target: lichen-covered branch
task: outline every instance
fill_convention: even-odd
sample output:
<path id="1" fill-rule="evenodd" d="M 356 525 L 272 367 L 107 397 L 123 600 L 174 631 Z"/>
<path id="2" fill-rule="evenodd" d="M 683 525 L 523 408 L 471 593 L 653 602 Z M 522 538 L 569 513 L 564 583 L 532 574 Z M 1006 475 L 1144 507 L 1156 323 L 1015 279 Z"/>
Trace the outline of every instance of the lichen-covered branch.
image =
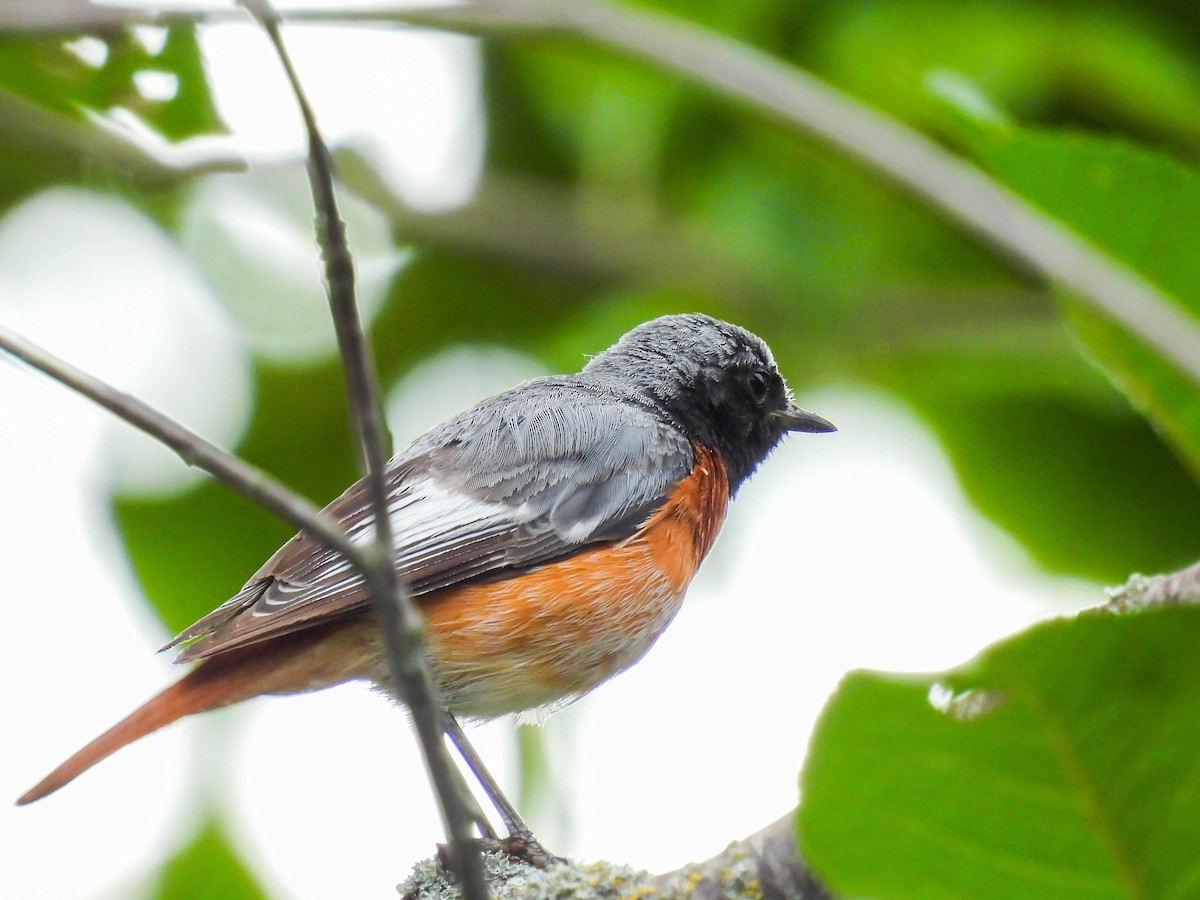
<path id="1" fill-rule="evenodd" d="M 1200 603 L 1200 561 L 1178 572 L 1154 576 L 1132 574 L 1126 584 L 1108 591 L 1109 599 L 1102 609 L 1112 612 L 1132 612 L 1156 607 L 1195 604 Z"/>
<path id="2" fill-rule="evenodd" d="M 794 840 L 794 811 L 747 838 L 730 844 L 725 850 L 710 859 L 658 875 L 607 862 L 583 863 L 567 862 L 541 870 L 509 859 L 502 854 L 485 854 L 485 868 L 493 900 L 657 900 L 833 900 L 834 895 L 826 890 L 800 860 Z M 402 900 L 457 900 L 462 894 L 435 859 L 420 862 L 399 889 Z"/>
<path id="3" fill-rule="evenodd" d="M 656 897 L 687 897 L 711 900 L 830 900 L 833 896 L 817 880 L 800 859 L 795 840 L 795 815 L 793 811 L 745 839 L 731 843 L 722 853 L 702 862 L 688 865 L 674 872 L 656 877 Z"/>

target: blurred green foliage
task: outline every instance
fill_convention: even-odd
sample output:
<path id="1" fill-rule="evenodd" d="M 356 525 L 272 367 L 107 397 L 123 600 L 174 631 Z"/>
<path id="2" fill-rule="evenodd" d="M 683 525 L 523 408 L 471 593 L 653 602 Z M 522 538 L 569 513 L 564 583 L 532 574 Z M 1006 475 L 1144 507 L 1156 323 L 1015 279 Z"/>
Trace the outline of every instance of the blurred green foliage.
<path id="1" fill-rule="evenodd" d="M 212 102 L 193 27 L 147 27 L 137 30 L 117 30 L 104 35 L 4 37 L 0 39 L 0 87 L 63 117 L 85 121 L 87 113 L 104 113 L 116 107 L 135 114 L 166 139 L 175 140 L 224 130 Z M 138 86 L 148 77 L 159 76 L 162 87 L 157 91 Z"/>
<path id="2" fill-rule="evenodd" d="M 267 896 L 235 852 L 231 841 L 218 821 L 208 820 L 201 824 L 190 841 L 165 862 L 154 885 L 152 896 L 157 900 L 201 900 L 215 897 L 224 900 L 261 900 Z"/>
<path id="3" fill-rule="evenodd" d="M 0 210 L 38 189 L 65 183 L 81 183 L 133 194 L 153 207 L 153 199 L 143 192 L 178 184 L 183 176 L 170 166 L 143 153 L 98 125 L 95 118 L 116 110 L 136 118 L 169 142 L 224 130 L 213 105 L 194 29 L 180 26 L 168 28 L 118 29 L 98 35 L 0 34 L 0 113 L 6 126 L 0 130 Z"/>
<path id="4" fill-rule="evenodd" d="M 825 6 L 825 41 L 814 55 L 813 64 L 829 77 L 861 97 L 915 123 L 936 126 L 938 114 L 923 84 L 930 74 L 942 69 L 966 74 L 1001 106 L 1024 122 L 1119 131 L 1189 151 L 1200 137 L 1200 70 L 1191 47 L 1181 38 L 1184 22 L 1149 13 L 1143 4 L 1098 4 L 971 0 L 885 0 Z"/>
<path id="5" fill-rule="evenodd" d="M 378 179 L 361 160 L 345 158 L 342 175 L 391 216 L 397 242 L 413 244 L 417 258 L 397 278 L 371 333 L 386 382 L 428 353 L 461 341 L 503 342 L 538 356 L 557 370 L 573 368 L 632 324 L 667 310 L 699 309 L 746 324 L 768 337 L 791 384 L 799 390 L 839 381 L 882 388 L 916 411 L 939 438 L 978 509 L 1005 528 L 1050 570 L 1117 582 L 1133 570 L 1168 570 L 1198 557 L 1200 494 L 1197 386 L 1159 360 L 1153 351 L 1051 289 L 875 174 L 787 130 L 710 96 L 694 83 L 567 40 L 489 40 L 483 44 L 487 163 L 478 195 L 464 208 L 439 214 L 407 209 L 381 192 Z M 1195 156 L 1200 148 L 1200 6 L 1171 1 L 713 0 L 648 4 L 690 18 L 816 73 L 945 141 L 1197 313 Z M 173 171 L 99 128 L 81 113 L 122 107 L 171 140 L 221 129 L 205 85 L 194 33 L 173 27 L 156 51 L 122 31 L 104 35 L 105 62 L 83 64 L 60 37 L 14 36 L 0 41 L 0 210 L 42 188 L 66 182 L 117 191 L 170 225 L 189 197 L 189 174 Z M 235 591 L 289 529 L 210 484 L 179 496 L 113 498 L 116 518 L 151 602 L 170 630 L 177 630 Z M 255 419 L 238 451 L 319 502 L 331 499 L 356 476 L 340 373 L 331 359 L 284 365 L 259 359 L 255 372 Z M 1065 678 L 1095 640 L 1113 649 L 1122 622 L 1064 627 L 1046 669 L 1022 680 Z M 886 713 L 895 701 L 928 717 L 925 688 L 867 684 L 866 675 L 847 685 L 875 692 L 861 724 L 885 730 L 879 776 L 893 776 Z M 206 830 L 174 865 L 164 885 L 185 881 L 187 865 L 226 866 L 230 852 L 216 830 Z M 996 111 L 998 123 L 963 123 L 946 113 L 948 73 Z M 176 78 L 178 90 L 166 101 L 150 101 L 137 87 L 136 72 L 152 69 Z M 1138 628 L 1137 642 L 1169 620 Z M 1056 642 L 1054 628 L 1029 641 Z"/>

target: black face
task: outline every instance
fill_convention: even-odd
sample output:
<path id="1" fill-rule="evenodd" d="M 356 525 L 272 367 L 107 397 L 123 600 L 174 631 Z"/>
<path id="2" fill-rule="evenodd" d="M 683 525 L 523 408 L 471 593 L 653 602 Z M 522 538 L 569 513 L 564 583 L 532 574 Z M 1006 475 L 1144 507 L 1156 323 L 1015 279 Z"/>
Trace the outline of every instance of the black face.
<path id="1" fill-rule="evenodd" d="M 731 491 L 735 491 L 790 430 L 824 431 L 832 428 L 828 422 L 792 407 L 786 386 L 764 341 L 744 329 L 701 314 L 665 316 L 644 324 L 625 335 L 618 343 L 593 359 L 584 371 L 650 402 L 672 417 L 689 437 L 719 451 L 726 465 Z"/>
<path id="2" fill-rule="evenodd" d="M 786 410 L 788 402 L 786 385 L 772 363 L 766 360 L 751 359 L 725 368 L 709 368 L 704 371 L 700 390 L 707 395 L 716 413 L 749 428 L 759 419 L 769 419 L 769 412 Z"/>
<path id="3" fill-rule="evenodd" d="M 684 392 L 686 400 L 679 411 L 689 427 L 705 442 L 720 452 L 726 464 L 732 490 L 748 477 L 778 443 L 787 430 L 774 415 L 788 409 L 789 401 L 787 388 L 765 349 L 756 347 L 739 354 L 735 360 L 723 366 L 706 366 L 692 389 Z"/>

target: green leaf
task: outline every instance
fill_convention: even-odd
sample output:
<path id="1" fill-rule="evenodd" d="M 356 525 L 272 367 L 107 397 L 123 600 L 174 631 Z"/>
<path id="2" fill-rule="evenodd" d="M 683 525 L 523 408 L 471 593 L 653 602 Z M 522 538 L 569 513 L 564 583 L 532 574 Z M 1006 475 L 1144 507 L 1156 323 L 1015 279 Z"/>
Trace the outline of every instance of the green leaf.
<path id="1" fill-rule="evenodd" d="M 265 900 L 266 894 L 242 861 L 238 852 L 230 843 L 220 824 L 210 819 L 199 830 L 188 844 L 178 850 L 164 865 L 157 879 L 152 896 L 164 900 L 206 900 L 211 897 L 226 900 Z"/>
<path id="2" fill-rule="evenodd" d="M 957 392 L 908 384 L 901 391 L 914 402 L 943 445 L 968 496 L 978 508 L 1020 540 L 1037 561 L 1048 570 L 1117 584 L 1132 571 L 1156 572 L 1177 568 L 1193 560 L 1197 552 L 1195 523 L 1200 521 L 1200 489 L 1144 420 L 1129 412 L 1083 404 L 1045 393 Z"/>
<path id="3" fill-rule="evenodd" d="M 987 168 L 1008 186 L 1061 221 L 1117 260 L 1152 281 L 1200 325 L 1200 194 L 1200 173 L 1170 158 L 1114 140 L 1071 134 L 990 128 L 979 132 L 971 144 Z M 1200 385 L 1139 339 L 1083 303 L 1067 301 L 1068 317 L 1091 351 L 1121 389 L 1153 420 L 1196 474 L 1200 474 Z"/>
<path id="4" fill-rule="evenodd" d="M 1195 522 L 1200 520 L 1200 492 L 1187 468 L 1097 368 L 1084 361 L 1062 322 L 1024 320 L 1019 314 L 1006 321 L 999 309 L 994 319 L 948 329 L 942 339 L 906 348 L 896 339 L 891 359 L 881 361 L 874 371 L 875 380 L 906 400 L 937 435 L 967 496 L 981 512 L 1013 535 L 1041 565 L 1050 570 L 1110 583 L 1123 582 L 1130 572 L 1174 570 L 1196 558 Z"/>
<path id="5" fill-rule="evenodd" d="M 85 113 L 104 114 L 116 106 L 134 114 L 171 141 L 224 129 L 212 102 L 194 29 L 188 25 L 167 28 L 117 29 L 102 39 L 92 36 L 51 37 L 7 36 L 0 38 L 0 87 L 70 118 L 85 119 Z"/>
<path id="6" fill-rule="evenodd" d="M 628 66 L 613 66 L 608 58 L 592 49 L 576 47 L 547 47 L 538 52 L 513 56 L 536 99 L 547 130 L 573 149 L 581 181 L 586 185 L 593 182 L 604 183 L 624 192 L 632 200 L 654 198 L 653 189 L 668 129 L 672 121 L 680 92 L 679 86 L 657 72 Z"/>
<path id="7" fill-rule="evenodd" d="M 881 898 L 1023 898 L 1182 898 L 1200 895 L 1200 672 L 1194 649 L 1200 645 L 1200 609 L 1177 608 L 1124 617 L 1093 615 L 1047 623 L 991 648 L 972 664 L 943 676 L 900 676 L 861 671 L 848 675 L 821 715 L 802 775 L 802 802 L 797 821 L 802 854 L 834 892 Z"/>
<path id="8" fill-rule="evenodd" d="M 72 181 L 112 187 L 150 189 L 173 185 L 190 174 L 152 157 L 120 133 L 102 127 L 91 119 L 118 108 L 137 117 L 169 141 L 224 130 L 212 102 L 194 29 L 180 25 L 166 29 L 141 29 L 138 36 L 127 30 L 114 30 L 103 39 L 93 36 L 0 35 L 0 41 L 0 153 L 0 205 L 50 184 Z M 214 160 L 212 166 L 230 166 L 231 160 Z"/>
<path id="9" fill-rule="evenodd" d="M 1189 47 L 1172 35 L 1168 16 L 1155 16 L 1119 5 L 1053 4 L 1015 0 L 1001 4 L 980 0 L 882 0 L 847 5 L 836 15 L 826 15 L 812 31 L 815 67 L 848 90 L 905 118 L 927 124 L 939 118 L 922 87 L 929 73 L 947 69 L 963 73 L 1003 106 L 1029 120 L 1102 122 L 1193 147 L 1200 138 L 1200 69 Z"/>

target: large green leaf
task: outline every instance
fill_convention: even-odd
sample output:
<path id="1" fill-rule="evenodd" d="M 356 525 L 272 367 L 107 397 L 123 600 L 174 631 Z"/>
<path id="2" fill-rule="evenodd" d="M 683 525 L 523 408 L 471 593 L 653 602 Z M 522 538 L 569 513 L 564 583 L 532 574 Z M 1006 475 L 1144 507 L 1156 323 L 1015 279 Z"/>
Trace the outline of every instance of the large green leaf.
<path id="1" fill-rule="evenodd" d="M 1132 571 L 1154 572 L 1174 569 L 1193 561 L 1199 551 L 1195 524 L 1200 521 L 1200 490 L 1147 423 L 1133 413 L 1080 403 L 1049 393 L 959 392 L 906 385 L 903 389 L 944 445 L 965 492 L 980 509 L 1019 540 L 1042 566 L 1052 571 L 1081 576 L 1108 583 L 1120 583 Z"/>
<path id="2" fill-rule="evenodd" d="M 970 143 L 986 166 L 1012 189 L 1053 215 L 1120 262 L 1152 281 L 1200 326 L 1200 196 L 1200 173 L 1172 158 L 1108 138 L 1007 128 L 988 128 L 975 131 Z M 1138 338 L 1083 303 L 1067 301 L 1068 315 L 1084 342 L 1114 380 L 1167 436 L 1194 473 L 1200 473 L 1200 385 Z"/>
<path id="3" fill-rule="evenodd" d="M 1200 895 L 1200 670 L 1194 655 L 1200 643 L 1200 610 L 1176 608 L 1127 617 L 1093 616 L 1050 622 L 992 648 L 970 665 L 942 676 L 900 676 L 861 671 L 848 675 L 821 715 L 804 769 L 798 825 L 802 853 L 831 889 L 845 894 L 881 898 L 1023 898 L 1186 898 Z"/>
<path id="4" fill-rule="evenodd" d="M 1161 571 L 1180 567 L 1197 557 L 1194 523 L 1200 519 L 1200 491 L 1187 470 L 1154 430 L 1075 348 L 1066 326 L 1005 316 L 998 309 L 995 318 L 947 328 L 943 339 L 905 346 L 905 338 L 895 339 L 891 358 L 882 357 L 872 368 L 873 378 L 906 400 L 937 435 L 966 494 L 983 513 L 1017 538 L 1040 564 L 1050 570 L 1111 583 L 1122 582 L 1131 571 Z"/>
<path id="5" fill-rule="evenodd" d="M 992 97 L 1027 120 L 1046 122 L 1101 122 L 1192 147 L 1200 140 L 1200 67 L 1187 45 L 1171 34 L 1170 26 L 1139 8 L 1123 8 L 1117 4 L 1068 4 L 1014 0 L 1001 4 L 980 0 L 881 0 L 877 2 L 848 4 L 818 19 L 812 30 L 812 66 L 850 91 L 905 118 L 924 123 L 936 122 L 938 114 L 923 88 L 927 75 L 943 68 L 958 71 L 975 81 Z"/>

